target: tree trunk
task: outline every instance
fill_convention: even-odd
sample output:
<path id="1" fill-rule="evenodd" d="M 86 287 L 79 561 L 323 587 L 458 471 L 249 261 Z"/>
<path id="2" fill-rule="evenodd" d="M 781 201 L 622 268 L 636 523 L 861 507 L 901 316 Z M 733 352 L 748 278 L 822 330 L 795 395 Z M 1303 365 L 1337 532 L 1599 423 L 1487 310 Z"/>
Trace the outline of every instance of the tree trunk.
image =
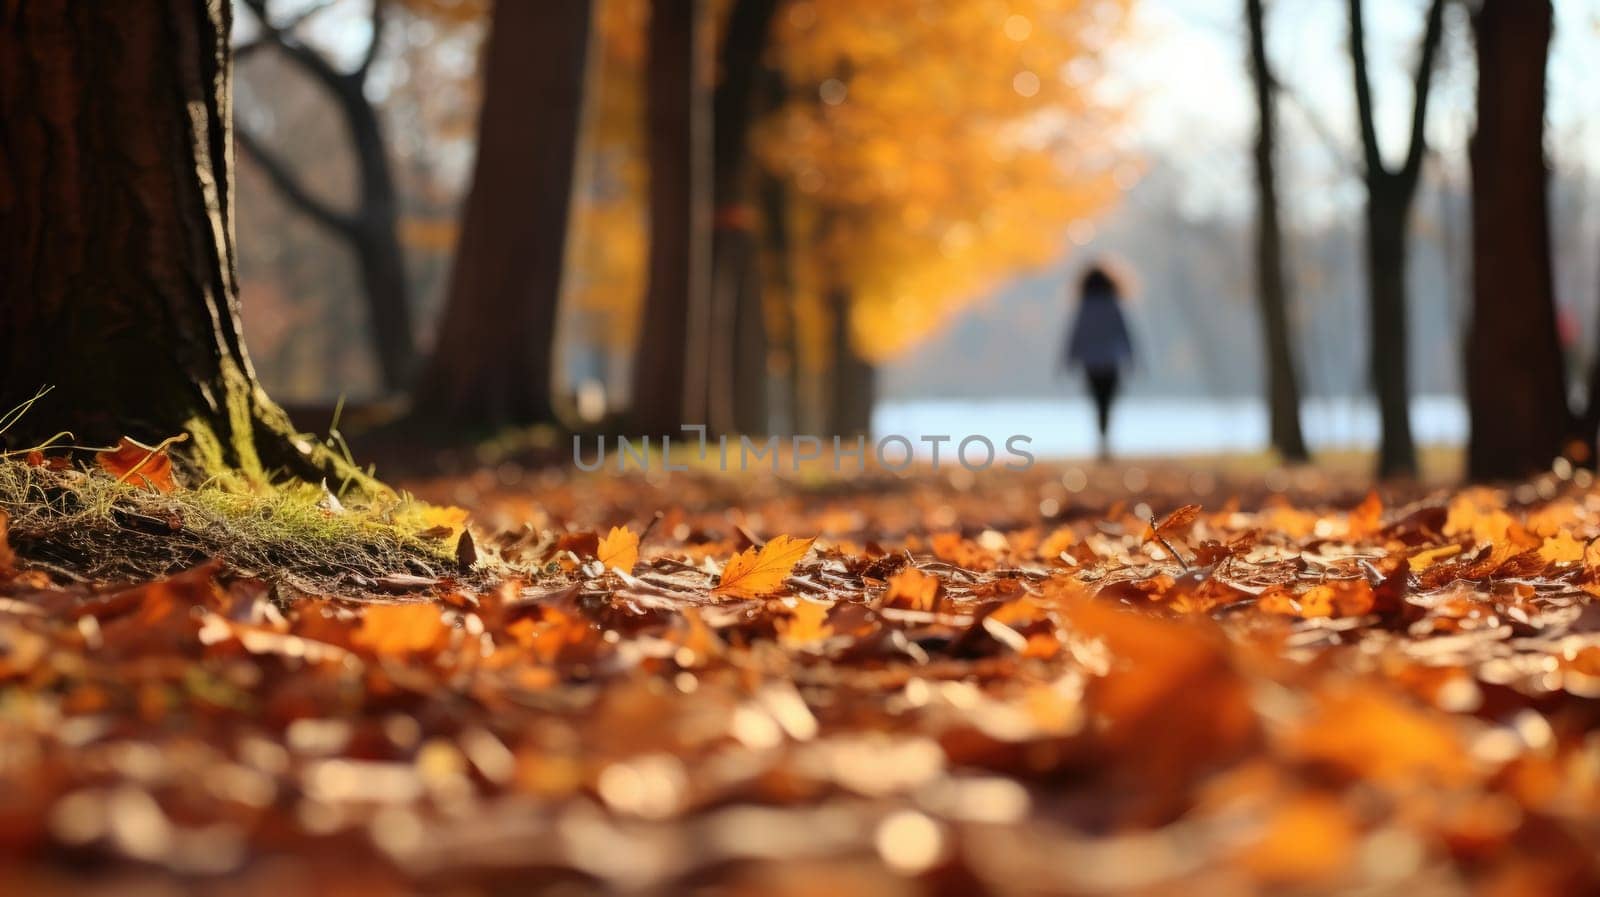
<path id="1" fill-rule="evenodd" d="M 708 110 L 696 66 L 701 0 L 653 0 L 650 23 L 646 121 L 650 172 L 650 240 L 646 299 L 633 376 L 632 426 L 641 433 L 673 434 L 681 424 L 706 424 L 708 313 L 707 289 L 708 209 L 705 202 Z"/>
<path id="2" fill-rule="evenodd" d="M 871 420 L 875 394 L 876 372 L 872 364 L 862 357 L 855 348 L 850 321 L 851 296 L 844 288 L 835 288 L 829 294 L 833 355 L 829 417 L 829 435 L 848 437 L 871 434 Z"/>
<path id="3" fill-rule="evenodd" d="M 1245 0 L 1250 36 L 1250 56 L 1259 124 L 1254 156 L 1258 206 L 1256 254 L 1257 291 L 1261 314 L 1267 374 L 1267 392 L 1271 443 L 1285 461 L 1302 462 L 1309 459 L 1300 424 L 1300 393 L 1288 317 L 1289 289 L 1285 271 L 1275 164 L 1276 123 L 1274 78 L 1267 58 L 1262 0 Z"/>
<path id="4" fill-rule="evenodd" d="M 361 181 L 360 211 L 352 243 L 357 253 L 376 359 L 385 388 L 399 394 L 408 388 L 418 358 L 408 282 L 398 233 L 399 205 L 397 191 L 376 111 L 358 86 L 356 95 L 345 100 Z"/>
<path id="5" fill-rule="evenodd" d="M 478 154 L 437 345 L 425 376 L 416 385 L 413 418 L 417 423 L 488 432 L 498 428 L 555 421 L 551 397 L 555 327 L 567 235 L 591 15 L 591 0 L 551 0 L 535 3 L 502 1 L 495 4 L 484 70 L 484 101 L 480 115 Z M 538 97 L 538 114 L 529 111 L 529 97 Z"/>
<path id="6" fill-rule="evenodd" d="M 1470 145 L 1473 219 L 1473 316 L 1467 351 L 1468 396 L 1470 412 L 1469 475 L 1475 479 L 1513 478 L 1545 469 L 1560 452 L 1571 425 L 1555 311 L 1544 149 L 1545 72 L 1554 15 L 1549 0 L 1485 0 L 1473 19 L 1478 55 L 1477 128 Z"/>
<path id="7" fill-rule="evenodd" d="M 149 443 L 188 430 L 194 437 L 194 457 L 206 468 L 232 467 L 257 482 L 282 469 L 307 478 L 355 473 L 324 448 L 294 434 L 285 414 L 265 395 L 255 378 L 239 329 L 233 224 L 230 4 L 183 0 L 152 4 L 54 2 L 5 5 L 0 30 L 0 278 L 8 297 L 0 306 L 0 407 L 13 408 L 44 386 L 55 387 L 4 435 L 8 449 L 25 448 L 69 428 L 79 444 L 111 444 L 124 434 Z"/>
<path id="8" fill-rule="evenodd" d="M 1370 373 L 1379 409 L 1380 431 L 1378 471 L 1379 477 L 1414 476 L 1417 468 L 1409 415 L 1409 386 L 1406 267 L 1408 251 L 1408 220 L 1412 190 L 1386 177 L 1379 182 L 1369 184 L 1367 214 L 1367 267 L 1371 340 L 1370 353 Z"/>
<path id="9" fill-rule="evenodd" d="M 779 335 L 776 354 L 781 374 L 778 380 L 778 406 L 780 432 L 795 433 L 801 431 L 800 349 L 796 286 L 792 264 L 786 187 L 779 178 L 763 171 L 759 177 L 763 235 L 765 240 L 764 283 L 774 287 L 780 301 L 773 303 L 776 331 Z"/>
<path id="10" fill-rule="evenodd" d="M 712 234 L 713 322 L 710 333 L 713 362 L 709 385 L 710 421 L 713 429 L 762 434 L 769 429 L 767 402 L 767 347 L 757 226 L 760 216 L 751 203 L 748 142 L 761 61 L 778 0 L 735 0 L 719 52 L 719 81 L 713 97 L 713 188 L 714 222 Z"/>

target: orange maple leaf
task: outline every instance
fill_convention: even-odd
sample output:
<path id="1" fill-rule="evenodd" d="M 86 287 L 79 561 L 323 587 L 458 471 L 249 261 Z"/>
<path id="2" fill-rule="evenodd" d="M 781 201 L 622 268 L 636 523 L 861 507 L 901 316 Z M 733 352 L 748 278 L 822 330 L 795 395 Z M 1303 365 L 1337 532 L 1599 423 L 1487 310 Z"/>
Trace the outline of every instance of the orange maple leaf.
<path id="1" fill-rule="evenodd" d="M 613 527 L 604 539 L 599 542 L 596 552 L 596 558 L 608 569 L 614 568 L 626 573 L 631 573 L 638 561 L 640 537 L 625 527 Z"/>
<path id="2" fill-rule="evenodd" d="M 187 439 L 187 433 L 164 440 L 155 446 L 147 446 L 124 435 L 116 448 L 98 452 L 95 457 L 100 467 L 121 482 L 127 482 L 138 487 L 168 494 L 178 488 L 173 476 L 172 463 L 165 450 L 170 445 Z"/>
<path id="3" fill-rule="evenodd" d="M 810 549 L 815 539 L 796 540 L 786 535 L 778 535 L 759 549 L 751 548 L 737 555 L 726 564 L 719 584 L 712 590 L 712 594 L 744 598 L 762 597 L 779 589 L 794 567 Z"/>

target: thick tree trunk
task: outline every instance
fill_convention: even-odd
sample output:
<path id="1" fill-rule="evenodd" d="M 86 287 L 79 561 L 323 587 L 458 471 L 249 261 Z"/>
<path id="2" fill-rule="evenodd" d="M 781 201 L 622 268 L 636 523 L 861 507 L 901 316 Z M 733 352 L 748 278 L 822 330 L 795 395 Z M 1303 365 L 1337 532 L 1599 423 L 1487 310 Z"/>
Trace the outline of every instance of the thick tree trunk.
<path id="1" fill-rule="evenodd" d="M 854 344 L 850 322 L 851 295 L 844 288 L 836 288 L 829 293 L 829 310 L 832 323 L 833 362 L 830 381 L 829 434 L 847 437 L 870 434 L 876 382 L 876 372 L 872 364 L 860 355 Z"/>
<path id="2" fill-rule="evenodd" d="M 1484 0 L 1473 20 L 1478 56 L 1477 128 L 1470 145 L 1473 218 L 1473 317 L 1467 351 L 1468 396 L 1470 412 L 1469 475 L 1475 479 L 1517 478 L 1548 467 L 1571 429 L 1555 310 L 1544 150 L 1545 74 L 1554 13 L 1549 0 Z"/>
<path id="3" fill-rule="evenodd" d="M 650 25 L 646 120 L 650 171 L 650 241 L 647 290 L 633 377 L 632 425 L 639 433 L 675 433 L 681 423 L 705 424 L 708 379 L 707 350 L 709 315 L 707 237 L 709 211 L 706 201 L 709 114 L 696 66 L 701 0 L 653 0 Z"/>
<path id="4" fill-rule="evenodd" d="M 1289 291 L 1285 270 L 1275 163 L 1276 122 L 1275 107 L 1275 84 L 1267 56 L 1262 0 L 1246 0 L 1246 14 L 1250 35 L 1250 58 L 1259 120 L 1254 156 L 1258 204 L 1256 254 L 1257 293 L 1260 307 L 1267 372 L 1267 393 L 1271 443 L 1285 461 L 1302 462 L 1309 458 L 1300 424 L 1300 393 L 1288 317 Z"/>
<path id="5" fill-rule="evenodd" d="M 769 427 L 767 400 L 767 346 L 757 225 L 760 217 L 751 200 L 748 142 L 761 61 L 778 0 L 735 0 L 719 52 L 719 81 L 713 97 L 713 148 L 712 315 L 709 413 L 714 429 L 763 434 Z"/>
<path id="6" fill-rule="evenodd" d="M 281 470 L 308 477 L 352 473 L 328 451 L 294 434 L 286 417 L 258 386 L 240 336 L 233 236 L 230 11 L 228 3 L 168 0 L 157 5 L 55 1 L 4 5 L 0 22 L 0 278 L 6 297 L 0 308 L 0 407 L 12 408 L 46 386 L 55 387 L 4 435 L 8 449 L 27 447 L 65 428 L 82 444 L 111 444 L 124 435 L 151 442 L 186 430 L 193 434 L 196 459 L 208 467 L 232 466 L 258 482 Z"/>
<path id="7" fill-rule="evenodd" d="M 1412 476 L 1417 472 L 1415 449 L 1410 425 L 1406 265 L 1408 254 L 1408 222 L 1412 189 L 1386 180 L 1370 185 L 1367 211 L 1366 248 L 1371 341 L 1370 352 L 1370 374 L 1378 405 L 1380 426 L 1378 472 L 1381 477 Z"/>
<path id="8" fill-rule="evenodd" d="M 496 2 L 485 64 L 485 96 L 480 116 L 478 155 L 438 341 L 432 360 L 416 387 L 413 417 L 417 423 L 478 431 L 555 421 L 551 393 L 554 335 L 567 234 L 591 14 L 590 0 L 547 0 L 543 2 Z M 529 97 L 538 97 L 538 113 L 529 112 Z"/>

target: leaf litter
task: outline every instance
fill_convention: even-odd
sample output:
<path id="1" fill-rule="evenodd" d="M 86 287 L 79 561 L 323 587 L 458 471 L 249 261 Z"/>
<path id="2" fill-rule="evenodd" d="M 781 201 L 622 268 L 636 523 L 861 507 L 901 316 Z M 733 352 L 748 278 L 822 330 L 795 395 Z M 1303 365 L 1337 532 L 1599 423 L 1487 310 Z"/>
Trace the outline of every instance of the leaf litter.
<path id="1" fill-rule="evenodd" d="M 513 878 L 579 893 L 701 890 L 856 893 L 1263 893 L 1336 891 L 1555 894 L 1593 890 L 1600 837 L 1600 708 L 1600 493 L 1583 471 L 1502 489 L 1371 492 L 1327 480 L 1279 492 L 1180 470 L 1155 470 L 1141 490 L 1042 465 L 1028 475 L 980 480 L 928 474 L 823 485 L 683 477 L 669 485 L 541 472 L 536 489 L 471 478 L 419 484 L 420 495 L 472 504 L 480 523 L 472 559 L 482 579 L 424 570 L 387 598 L 284 587 L 272 571 L 220 556 L 135 583 L 66 578 L 25 539 L 0 540 L 0 826 L 8 892 L 65 893 L 86 882 L 130 885 L 164 875 L 215 888 L 296 880 L 369 893 L 491 892 Z"/>

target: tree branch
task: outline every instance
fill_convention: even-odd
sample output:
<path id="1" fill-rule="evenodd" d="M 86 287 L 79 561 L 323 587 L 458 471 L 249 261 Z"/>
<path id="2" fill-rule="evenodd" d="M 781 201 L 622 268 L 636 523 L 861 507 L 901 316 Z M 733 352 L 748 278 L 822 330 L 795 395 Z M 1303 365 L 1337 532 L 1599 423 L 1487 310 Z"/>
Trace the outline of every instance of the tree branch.
<path id="1" fill-rule="evenodd" d="M 1369 179 L 1387 173 L 1382 159 L 1376 131 L 1372 94 L 1369 76 L 1364 29 L 1363 0 L 1349 0 L 1350 42 L 1358 117 L 1364 160 Z"/>
<path id="2" fill-rule="evenodd" d="M 1360 174 L 1362 164 L 1349 156 L 1347 144 L 1337 136 L 1334 131 L 1314 108 L 1290 86 L 1274 79 L 1274 85 L 1280 93 L 1298 113 L 1338 165 L 1343 171 Z"/>
<path id="3" fill-rule="evenodd" d="M 259 165 L 278 190 L 292 206 L 308 215 L 320 225 L 344 235 L 351 233 L 356 226 L 353 218 L 336 210 L 311 194 L 296 178 L 287 166 L 247 129 L 243 127 L 236 121 L 234 131 L 238 143 Z"/>
<path id="4" fill-rule="evenodd" d="M 370 28 L 371 32 L 370 42 L 362 59 L 352 74 L 357 81 L 364 82 L 373 62 L 380 51 L 387 18 L 385 14 L 387 0 L 371 0 Z"/>
<path id="5" fill-rule="evenodd" d="M 1414 78 L 1414 103 L 1409 147 L 1400 176 L 1408 180 L 1415 180 L 1419 172 L 1422 159 L 1426 151 L 1426 116 L 1437 52 L 1442 39 L 1442 25 L 1445 0 L 1432 0 L 1428 13 L 1418 65 Z"/>
<path id="6" fill-rule="evenodd" d="M 289 26 L 279 26 L 271 20 L 265 0 L 244 0 L 255 16 L 266 38 L 315 79 L 322 83 L 339 96 L 346 94 L 353 83 L 359 90 L 359 81 L 364 72 L 357 76 L 341 72 L 317 51 L 300 40 L 291 32 L 292 28 L 316 12 L 331 5 L 336 0 L 327 0 L 298 15 Z"/>

